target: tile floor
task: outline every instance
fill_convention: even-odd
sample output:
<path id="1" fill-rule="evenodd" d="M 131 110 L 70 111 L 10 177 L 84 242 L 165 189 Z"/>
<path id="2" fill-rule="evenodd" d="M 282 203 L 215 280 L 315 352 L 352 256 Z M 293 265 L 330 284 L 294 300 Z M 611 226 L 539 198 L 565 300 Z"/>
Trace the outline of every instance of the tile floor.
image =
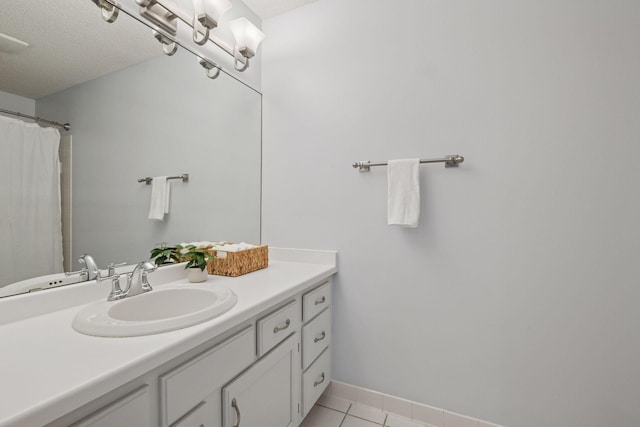
<path id="1" fill-rule="evenodd" d="M 383 411 L 379 409 L 356 402 L 331 396 L 323 395 L 309 413 L 301 425 L 301 427 L 410 427 L 430 427 L 429 425 L 420 423 L 389 413 Z"/>

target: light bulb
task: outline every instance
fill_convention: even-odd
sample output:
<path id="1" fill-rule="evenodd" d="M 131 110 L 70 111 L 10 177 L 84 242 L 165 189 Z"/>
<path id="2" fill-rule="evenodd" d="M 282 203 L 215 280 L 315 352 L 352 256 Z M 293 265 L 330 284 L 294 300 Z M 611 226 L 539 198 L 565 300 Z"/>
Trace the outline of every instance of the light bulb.
<path id="1" fill-rule="evenodd" d="M 228 0 L 193 0 L 195 12 L 195 17 L 204 27 L 211 29 L 215 28 L 222 17 L 232 6 Z"/>
<path id="2" fill-rule="evenodd" d="M 245 17 L 241 17 L 229 22 L 229 26 L 235 38 L 236 44 L 236 48 L 244 57 L 249 58 L 254 56 L 260 44 L 264 39 L 267 36 L 255 26 Z"/>

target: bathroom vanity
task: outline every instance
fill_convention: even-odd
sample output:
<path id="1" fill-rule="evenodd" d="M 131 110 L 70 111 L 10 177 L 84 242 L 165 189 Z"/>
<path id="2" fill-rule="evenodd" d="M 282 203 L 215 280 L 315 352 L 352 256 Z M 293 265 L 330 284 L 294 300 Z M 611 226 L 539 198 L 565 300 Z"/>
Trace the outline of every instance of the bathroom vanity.
<path id="1" fill-rule="evenodd" d="M 336 271 L 336 252 L 271 249 L 269 268 L 236 278 L 213 276 L 202 286 L 225 285 L 237 295 L 238 303 L 224 314 L 194 326 L 159 334 L 121 338 L 94 337 L 76 332 L 70 325 L 76 313 L 88 304 L 109 295 L 109 284 L 91 282 L 0 301 L 0 337 L 3 341 L 0 370 L 2 397 L 0 401 L 0 426 L 68 426 L 283 427 L 298 426 L 331 380 L 331 277 Z M 170 266 L 150 275 L 149 280 L 156 289 L 174 284 L 186 275 L 181 266 Z"/>

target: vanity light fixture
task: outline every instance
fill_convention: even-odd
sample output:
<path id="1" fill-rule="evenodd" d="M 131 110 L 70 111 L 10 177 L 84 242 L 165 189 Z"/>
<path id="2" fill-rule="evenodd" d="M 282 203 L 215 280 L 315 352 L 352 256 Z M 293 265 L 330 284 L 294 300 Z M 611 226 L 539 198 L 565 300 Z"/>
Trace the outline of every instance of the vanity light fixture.
<path id="1" fill-rule="evenodd" d="M 209 40 L 209 34 L 210 30 L 215 29 L 224 13 L 231 9 L 232 5 L 228 0 L 193 0 L 194 10 L 195 8 L 193 23 L 193 39 L 196 44 L 203 45 Z"/>
<path id="2" fill-rule="evenodd" d="M 196 45 L 204 46 L 207 42 L 211 42 L 233 58 L 235 69 L 242 72 L 249 68 L 249 59 L 254 57 L 260 44 L 265 39 L 266 35 L 245 17 L 240 17 L 229 22 L 230 29 L 235 39 L 235 44 L 231 45 L 212 32 L 217 27 L 222 17 L 232 6 L 229 0 L 193 0 L 194 12 L 193 17 L 178 6 L 175 0 L 135 0 L 136 4 L 140 6 L 140 15 L 149 21 L 155 26 L 154 37 L 162 44 L 163 52 L 169 56 L 175 53 L 180 42 L 178 38 L 178 25 L 187 25 L 192 31 L 193 41 Z M 101 8 L 103 17 L 108 22 L 114 21 L 120 7 L 115 0 L 90 0 Z M 208 78 L 215 79 L 221 70 L 220 66 L 207 59 L 202 58 L 206 55 L 202 52 L 195 52 L 200 58 L 199 62 L 206 69 Z"/>
<path id="3" fill-rule="evenodd" d="M 265 34 L 244 17 L 240 17 L 228 23 L 236 41 L 234 51 L 234 66 L 239 71 L 243 71 L 247 69 L 249 65 L 249 59 L 254 56 L 260 43 L 265 39 Z"/>

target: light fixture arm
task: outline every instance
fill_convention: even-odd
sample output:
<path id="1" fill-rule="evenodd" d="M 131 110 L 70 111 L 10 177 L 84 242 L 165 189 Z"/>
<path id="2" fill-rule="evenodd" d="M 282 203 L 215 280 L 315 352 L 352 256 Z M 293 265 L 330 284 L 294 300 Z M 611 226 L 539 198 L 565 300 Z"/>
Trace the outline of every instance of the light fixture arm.
<path id="1" fill-rule="evenodd" d="M 210 28 L 202 24 L 198 18 L 194 18 L 192 26 L 193 28 L 193 40 L 196 44 L 201 45 L 206 44 L 209 39 Z"/>
<path id="2" fill-rule="evenodd" d="M 104 20 L 109 23 L 113 23 L 117 19 L 119 12 L 119 8 L 117 7 L 117 3 L 113 2 L 114 3 L 104 0 L 90 0 L 97 6 L 101 9 L 101 15 Z"/>
<path id="3" fill-rule="evenodd" d="M 249 66 L 249 58 L 245 56 L 244 56 L 237 51 L 235 55 L 234 56 L 234 67 L 236 70 L 241 72 L 246 70 Z"/>
<path id="4" fill-rule="evenodd" d="M 178 48 L 178 44 L 164 35 L 154 30 L 153 33 L 154 37 L 162 44 L 162 49 L 164 54 L 168 56 L 172 56 L 176 53 Z"/>
<path id="5" fill-rule="evenodd" d="M 210 61 L 201 58 L 199 59 L 199 63 L 204 69 L 205 67 L 207 77 L 211 79 L 216 79 L 220 74 L 220 68 L 214 63 Z"/>

